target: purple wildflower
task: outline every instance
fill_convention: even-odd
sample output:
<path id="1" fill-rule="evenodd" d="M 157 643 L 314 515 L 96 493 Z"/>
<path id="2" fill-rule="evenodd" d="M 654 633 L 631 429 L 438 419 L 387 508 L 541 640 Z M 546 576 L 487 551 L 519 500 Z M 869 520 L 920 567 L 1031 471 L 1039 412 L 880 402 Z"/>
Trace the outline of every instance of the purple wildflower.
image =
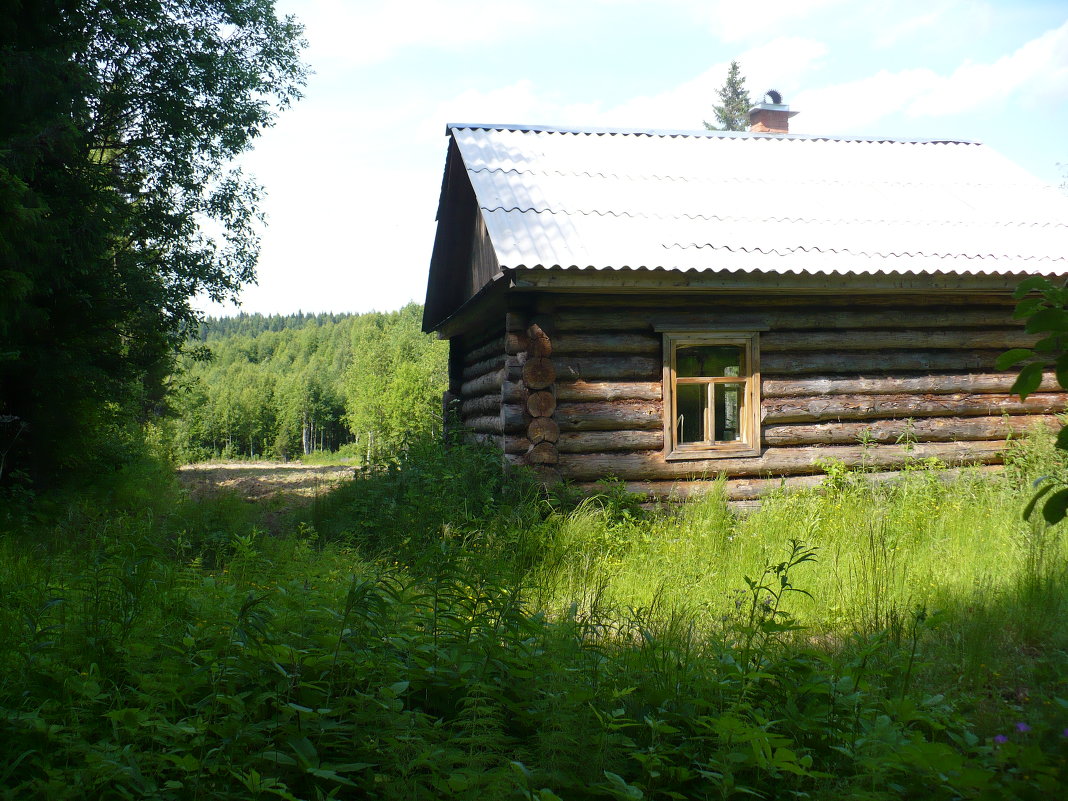
<path id="1" fill-rule="evenodd" d="M 1067 738 L 1068 738 L 1068 728 L 1067 728 L 1062 731 L 1062 737 Z"/>
<path id="2" fill-rule="evenodd" d="M 1020 722 L 1015 725 L 1018 732 L 1024 733 L 1028 732 L 1032 729 L 1026 722 Z"/>
<path id="3" fill-rule="evenodd" d="M 994 737 L 994 742 L 998 744 L 1003 744 L 1008 742 L 1008 736 L 1000 734 Z"/>

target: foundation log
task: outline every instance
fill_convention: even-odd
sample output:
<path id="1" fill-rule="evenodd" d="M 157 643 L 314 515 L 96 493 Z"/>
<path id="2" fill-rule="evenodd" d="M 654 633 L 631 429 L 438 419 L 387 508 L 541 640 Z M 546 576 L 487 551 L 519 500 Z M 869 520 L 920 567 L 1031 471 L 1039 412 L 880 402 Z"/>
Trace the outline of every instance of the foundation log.
<path id="1" fill-rule="evenodd" d="M 819 487 L 826 478 L 825 474 L 767 479 L 740 479 L 723 481 L 721 485 L 712 481 L 639 481 L 625 482 L 626 489 L 630 492 L 664 498 L 695 498 L 706 494 L 722 485 L 725 500 L 733 501 L 758 499 L 769 493 L 781 490 L 794 491 Z M 979 465 L 969 467 L 940 470 L 930 474 L 947 483 L 971 476 L 985 478 L 996 476 L 1003 471 L 1002 465 Z M 903 480 L 907 474 L 897 471 L 858 474 L 863 481 L 874 483 L 893 483 Z M 594 482 L 582 482 L 577 484 L 578 488 L 591 492 L 596 492 L 604 488 Z"/>
<path id="2" fill-rule="evenodd" d="M 561 455 L 560 464 L 563 476 L 576 481 L 596 480 L 605 476 L 613 476 L 625 480 L 670 480 L 714 477 L 721 473 L 733 476 L 799 475 L 823 472 L 817 464 L 823 460 L 836 459 L 848 466 L 861 466 L 886 469 L 900 467 L 911 461 L 935 457 L 951 465 L 974 463 L 1001 463 L 1006 445 L 1004 441 L 984 442 L 918 443 L 910 447 L 899 445 L 879 445 L 870 447 L 837 445 L 809 447 L 770 447 L 761 456 L 666 462 L 661 451 Z"/>

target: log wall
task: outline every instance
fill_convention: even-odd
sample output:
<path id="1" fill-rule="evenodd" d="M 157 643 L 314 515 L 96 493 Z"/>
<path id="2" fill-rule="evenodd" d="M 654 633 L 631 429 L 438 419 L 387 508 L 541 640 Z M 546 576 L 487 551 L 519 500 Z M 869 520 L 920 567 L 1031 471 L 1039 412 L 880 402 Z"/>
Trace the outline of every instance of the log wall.
<path id="1" fill-rule="evenodd" d="M 1012 299 L 987 296 L 801 296 L 791 297 L 639 296 L 596 296 L 564 294 L 536 296 L 542 315 L 538 350 L 531 347 L 535 313 L 509 316 L 506 353 L 472 360 L 472 383 L 492 373 L 501 402 L 497 430 L 509 462 L 551 466 L 558 476 L 583 484 L 611 474 L 648 493 L 692 492 L 710 478 L 726 473 L 730 497 L 752 497 L 783 482 L 800 486 L 819 481 L 821 460 L 832 459 L 878 471 L 893 471 L 912 460 L 934 457 L 951 466 L 1000 464 L 1008 440 L 1036 425 L 1059 426 L 1056 416 L 1068 405 L 1051 374 L 1026 402 L 1008 393 L 1015 374 L 994 371 L 994 359 L 1006 349 L 1034 343 L 1012 316 Z M 760 331 L 762 455 L 670 462 L 664 459 L 661 329 Z M 471 383 L 469 404 L 474 422 L 490 411 Z"/>
<path id="2" fill-rule="evenodd" d="M 555 366 L 552 359 L 551 316 L 538 309 L 538 304 L 528 304 L 509 311 L 499 328 L 455 337 L 450 342 L 450 388 L 445 401 L 459 412 L 459 422 L 470 438 L 495 444 L 507 453 L 538 470 L 547 484 L 558 480 L 558 442 L 560 433 L 556 420 L 557 407 Z"/>
<path id="3" fill-rule="evenodd" d="M 504 445 L 502 423 L 501 392 L 506 372 L 507 358 L 504 324 L 483 331 L 473 332 L 453 338 L 450 342 L 450 388 L 446 395 L 446 404 L 452 407 L 453 419 L 458 419 L 462 427 L 476 440 L 490 442 L 503 449 Z"/>
<path id="4" fill-rule="evenodd" d="M 559 480 L 559 446 L 560 432 L 558 421 L 557 375 L 553 356 L 555 335 L 551 304 L 538 299 L 528 305 L 517 305 L 506 316 L 506 349 L 509 353 L 502 390 L 501 418 L 503 438 L 502 443 L 506 458 L 534 468 L 546 483 L 554 483 Z"/>

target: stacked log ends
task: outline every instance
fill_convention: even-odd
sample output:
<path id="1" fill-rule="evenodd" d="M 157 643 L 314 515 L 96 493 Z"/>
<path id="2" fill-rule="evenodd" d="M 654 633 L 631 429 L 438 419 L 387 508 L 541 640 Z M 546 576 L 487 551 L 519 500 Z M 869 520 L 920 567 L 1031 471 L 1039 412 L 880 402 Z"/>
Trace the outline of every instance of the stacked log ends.
<path id="1" fill-rule="evenodd" d="M 540 356 L 529 356 L 521 369 L 523 381 L 529 390 L 536 390 L 547 389 L 555 382 L 556 374 L 553 364 L 548 358 Z"/>
<path id="2" fill-rule="evenodd" d="M 533 418 L 546 418 L 550 417 L 554 414 L 556 407 L 556 399 L 551 391 L 539 390 L 530 393 L 527 400 L 527 408 Z"/>
<path id="3" fill-rule="evenodd" d="M 553 418 L 557 406 L 554 386 L 556 379 L 555 367 L 550 359 L 552 352 L 552 342 L 547 332 L 537 323 L 532 323 L 525 331 L 527 342 L 526 358 L 522 371 L 523 382 L 528 392 L 526 409 L 530 416 L 526 431 L 527 439 L 530 444 L 525 456 L 526 463 L 535 467 L 544 482 L 551 483 L 559 480 L 558 469 L 559 456 L 557 443 L 560 435 L 559 427 Z"/>
<path id="4" fill-rule="evenodd" d="M 546 442 L 542 442 L 532 446 L 526 455 L 526 459 L 529 464 L 536 465 L 556 465 L 559 460 L 557 449 L 554 444 Z"/>
<path id="5" fill-rule="evenodd" d="M 528 341 L 529 339 L 528 352 L 531 357 L 549 357 L 552 353 L 552 346 L 551 341 L 547 333 L 536 323 L 530 326 L 527 331 Z"/>
<path id="6" fill-rule="evenodd" d="M 535 417 L 531 421 L 527 428 L 527 438 L 534 446 L 543 442 L 555 445 L 559 442 L 560 432 L 558 424 L 550 417 Z"/>

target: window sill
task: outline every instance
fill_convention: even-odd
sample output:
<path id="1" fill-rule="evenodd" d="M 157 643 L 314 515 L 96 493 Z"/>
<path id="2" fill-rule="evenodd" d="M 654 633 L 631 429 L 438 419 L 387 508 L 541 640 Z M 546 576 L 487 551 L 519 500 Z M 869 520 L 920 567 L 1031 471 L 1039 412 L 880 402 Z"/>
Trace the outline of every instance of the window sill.
<path id="1" fill-rule="evenodd" d="M 667 453 L 664 457 L 666 461 L 704 460 L 711 459 L 755 457 L 760 456 L 760 448 L 747 444 L 739 444 L 735 445 L 725 445 L 712 447 L 690 448 L 677 448 Z"/>

